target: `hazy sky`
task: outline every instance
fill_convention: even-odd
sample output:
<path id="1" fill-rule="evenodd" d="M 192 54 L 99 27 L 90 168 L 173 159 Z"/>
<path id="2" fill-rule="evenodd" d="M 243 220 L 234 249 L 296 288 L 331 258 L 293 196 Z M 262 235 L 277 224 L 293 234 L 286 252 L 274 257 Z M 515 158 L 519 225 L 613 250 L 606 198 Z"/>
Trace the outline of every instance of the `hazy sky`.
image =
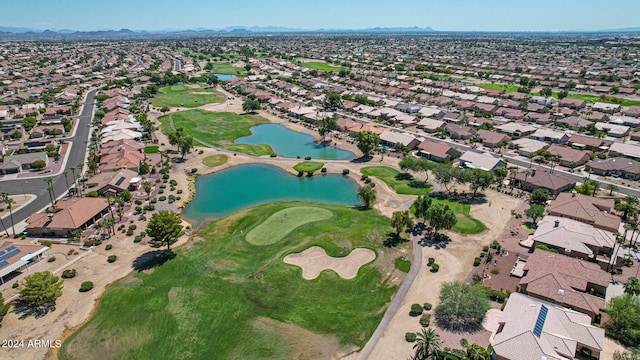
<path id="1" fill-rule="evenodd" d="M 41 29 L 62 29 L 85 30 L 112 29 L 153 30 L 206 28 L 213 29 L 239 25 L 250 26 L 282 26 L 307 29 L 356 29 L 376 27 L 419 26 L 448 31 L 534 31 L 595 30 L 634 27 L 640 27 L 640 0 L 632 0 L 459 0 L 327 0 L 317 1 L 295 0 L 58 0 L 0 0 L 0 26 L 25 27 Z"/>

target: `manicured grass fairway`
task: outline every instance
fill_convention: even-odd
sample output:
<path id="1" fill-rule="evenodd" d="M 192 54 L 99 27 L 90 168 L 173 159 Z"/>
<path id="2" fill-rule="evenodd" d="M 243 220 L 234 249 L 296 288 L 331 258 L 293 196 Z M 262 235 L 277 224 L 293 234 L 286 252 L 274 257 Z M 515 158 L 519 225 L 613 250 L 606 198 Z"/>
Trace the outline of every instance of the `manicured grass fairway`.
<path id="1" fill-rule="evenodd" d="M 217 147 L 256 156 L 269 155 L 273 153 L 271 147 L 265 144 L 234 144 L 233 141 L 240 137 L 251 135 L 250 127 L 269 122 L 260 116 L 250 115 L 239 115 L 234 113 L 218 112 L 215 113 L 198 110 L 190 110 L 172 114 L 175 127 L 178 128 L 182 127 L 187 133 L 202 141 Z M 162 124 L 162 130 L 166 133 L 170 131 L 169 116 L 166 115 L 159 118 Z"/>
<path id="2" fill-rule="evenodd" d="M 297 228 L 306 224 L 322 220 L 330 219 L 334 214 L 329 210 L 317 207 L 309 207 L 297 206 L 284 209 L 272 215 L 249 232 L 246 236 L 246 240 L 253 245 L 262 246 L 275 244 Z"/>
<path id="3" fill-rule="evenodd" d="M 374 212 L 344 207 L 302 203 L 276 203 L 245 210 L 213 223 L 197 235 L 203 239 L 176 250 L 177 257 L 158 267 L 151 273 L 137 272 L 112 285 L 102 297 L 93 317 L 66 340 L 58 353 L 59 359 L 197 359 L 320 358 L 319 353 L 326 344 L 317 340 L 334 337 L 343 345 L 353 344 L 362 348 L 380 322 L 387 304 L 399 286 L 388 284 L 395 277 L 402 277 L 402 273 L 394 270 L 393 260 L 399 256 L 398 248 L 382 248 L 380 235 L 390 232 L 390 221 Z M 325 271 L 315 280 L 309 281 L 301 279 L 299 267 L 286 264 L 281 260 L 288 254 L 302 251 L 313 245 L 323 246 L 329 256 L 345 256 L 358 246 L 377 250 L 378 256 L 375 261 L 362 267 L 354 280 L 344 280 L 332 271 Z M 298 227 L 276 244 L 257 247 L 245 241 L 241 231 L 246 234 L 261 224 L 265 211 L 267 217 L 292 206 L 318 207 L 333 213 L 333 218 Z M 309 331 L 321 335 L 309 336 Z"/>
<path id="4" fill-rule="evenodd" d="M 411 262 L 404 257 L 397 257 L 394 262 L 396 269 L 405 273 L 409 273 L 411 266 Z"/>
<path id="5" fill-rule="evenodd" d="M 324 163 L 320 162 L 301 162 L 294 166 L 294 169 L 299 172 L 303 172 L 305 173 L 310 172 L 314 172 L 320 170 L 324 165 Z"/>
<path id="6" fill-rule="evenodd" d="M 324 62 L 302 62 L 301 61 L 300 66 L 312 69 L 315 69 L 319 71 L 332 72 L 339 72 L 343 68 L 339 66 L 333 66 L 328 64 Z"/>
<path id="7" fill-rule="evenodd" d="M 492 84 L 474 84 L 474 85 L 486 90 L 502 91 L 506 93 L 517 92 L 518 88 L 517 86 L 512 85 Z"/>
<path id="8" fill-rule="evenodd" d="M 206 71 L 213 73 L 242 76 L 244 75 L 244 69 L 235 67 L 234 68 L 230 62 L 213 62 L 212 69 Z"/>
<path id="9" fill-rule="evenodd" d="M 215 167 L 224 164 L 228 159 L 229 158 L 225 155 L 221 154 L 217 155 L 213 155 L 206 157 L 202 160 L 203 164 L 208 167 Z"/>
<path id="10" fill-rule="evenodd" d="M 156 107 L 161 107 L 165 106 L 170 107 L 181 107 L 192 108 L 201 106 L 206 104 L 222 102 L 223 96 L 211 89 L 197 88 L 190 88 L 184 85 L 174 85 L 160 88 L 157 95 L 150 102 Z"/>
<path id="11" fill-rule="evenodd" d="M 428 194 L 432 188 L 418 188 L 410 186 L 411 181 L 404 180 L 399 180 L 395 178 L 400 172 L 392 168 L 384 166 L 374 166 L 370 167 L 365 167 L 361 169 L 363 174 L 377 177 L 391 187 L 397 194 L 418 195 Z M 484 230 L 485 226 L 478 220 L 470 217 L 470 205 L 444 199 L 433 198 L 434 202 L 442 203 L 448 205 L 457 214 L 458 220 L 453 229 L 461 233 L 470 234 L 478 233 Z M 421 180 L 415 179 L 413 181 L 423 182 Z"/>
<path id="12" fill-rule="evenodd" d="M 421 195 L 428 194 L 431 190 L 431 186 L 418 179 L 415 179 L 411 181 L 395 179 L 400 172 L 392 168 L 384 166 L 372 166 L 370 167 L 365 167 L 361 169 L 362 173 L 369 176 L 374 176 L 385 182 L 388 185 L 398 194 L 415 195 Z M 413 187 L 409 185 L 413 183 L 414 184 L 419 184 L 427 187 Z"/>

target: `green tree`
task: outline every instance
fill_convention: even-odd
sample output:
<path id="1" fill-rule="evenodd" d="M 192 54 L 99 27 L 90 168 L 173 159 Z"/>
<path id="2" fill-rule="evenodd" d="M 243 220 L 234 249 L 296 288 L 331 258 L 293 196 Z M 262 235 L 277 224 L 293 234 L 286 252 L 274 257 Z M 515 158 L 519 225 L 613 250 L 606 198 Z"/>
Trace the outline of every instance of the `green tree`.
<path id="1" fill-rule="evenodd" d="M 142 186 L 144 190 L 147 194 L 147 201 L 151 200 L 150 199 L 150 194 L 152 189 L 152 185 L 148 180 L 147 182 L 146 180 L 142 182 Z"/>
<path id="2" fill-rule="evenodd" d="M 178 240 L 178 238 L 184 234 L 182 221 L 176 213 L 166 210 L 160 210 L 151 216 L 146 228 L 147 235 L 151 238 L 149 242 L 151 246 L 158 247 L 165 245 L 167 245 L 167 251 L 171 251 L 170 245 Z"/>
<path id="3" fill-rule="evenodd" d="M 640 353 L 637 349 L 632 352 L 621 352 L 617 350 L 616 350 L 613 356 L 613 360 L 640 360 Z"/>
<path id="4" fill-rule="evenodd" d="M 532 204 L 545 205 L 547 202 L 549 198 L 549 192 L 545 189 L 540 188 L 533 190 L 530 196 L 530 203 Z"/>
<path id="5" fill-rule="evenodd" d="M 495 177 L 497 183 L 501 184 L 504 179 L 508 176 L 508 170 L 506 167 L 500 166 L 501 167 L 497 167 L 494 171 Z"/>
<path id="6" fill-rule="evenodd" d="M 44 307 L 53 305 L 56 299 L 62 295 L 62 280 L 57 276 L 52 275 L 49 271 L 38 272 L 26 277 L 19 288 L 20 299 L 29 304 L 38 307 Z"/>
<path id="7" fill-rule="evenodd" d="M 438 335 L 436 333 L 432 328 L 424 329 L 424 327 L 421 331 L 416 333 L 416 342 L 413 347 L 415 351 L 413 359 L 416 360 L 421 360 L 438 359 L 438 353 L 441 349 L 441 342 Z"/>
<path id="8" fill-rule="evenodd" d="M 129 190 L 124 190 L 120 193 L 119 197 L 125 202 L 127 202 L 131 201 L 132 197 L 132 196 Z"/>
<path id="9" fill-rule="evenodd" d="M 24 128 L 27 132 L 31 130 L 32 128 L 36 126 L 37 122 L 36 118 L 31 116 L 27 117 L 26 117 L 21 121 Z"/>
<path id="10" fill-rule="evenodd" d="M 139 164 L 138 169 L 139 175 L 144 175 L 148 174 L 150 169 L 149 165 L 146 161 L 142 160 L 141 160 Z"/>
<path id="11" fill-rule="evenodd" d="M 427 212 L 427 217 L 431 226 L 436 234 L 440 229 L 451 229 L 457 222 L 457 216 L 449 206 L 438 203 L 433 203 L 429 208 Z"/>
<path id="12" fill-rule="evenodd" d="M 9 309 L 11 305 L 10 303 L 5 303 L 4 297 L 3 296 L 1 292 L 0 295 L 0 325 L 1 327 L 1 323 L 4 317 L 8 312 Z"/>
<path id="13" fill-rule="evenodd" d="M 322 141 L 323 145 L 326 145 L 326 138 L 325 140 L 326 134 L 327 134 L 336 129 L 337 129 L 337 114 L 332 115 L 334 116 L 328 116 L 321 119 L 318 124 L 318 131 L 319 133 L 322 137 Z"/>
<path id="14" fill-rule="evenodd" d="M 259 100 L 253 99 L 248 99 L 243 102 L 242 107 L 242 108 L 245 113 L 251 113 L 260 109 L 261 107 Z"/>
<path id="15" fill-rule="evenodd" d="M 191 149 L 193 149 L 194 145 L 194 140 L 192 136 L 187 134 L 183 134 L 180 138 L 178 143 L 178 147 L 182 158 L 183 160 L 187 154 L 190 153 Z"/>
<path id="16" fill-rule="evenodd" d="M 609 189 L 609 196 L 612 196 L 614 191 L 618 190 L 620 188 L 614 184 L 608 184 L 606 188 L 608 191 Z"/>
<path id="17" fill-rule="evenodd" d="M 407 227 L 412 226 L 412 220 L 409 211 L 395 211 L 392 215 L 391 224 L 395 231 L 398 238 L 400 238 L 403 230 Z"/>
<path id="18" fill-rule="evenodd" d="M 357 146 L 359 150 L 363 152 L 363 157 L 369 156 L 372 150 L 378 146 L 380 140 L 378 135 L 372 132 L 368 131 L 364 131 L 359 133 L 357 139 Z"/>
<path id="19" fill-rule="evenodd" d="M 624 285 L 624 292 L 628 294 L 630 294 L 636 296 L 640 295 L 640 281 L 638 278 L 634 277 L 630 277 L 626 282 Z"/>
<path id="20" fill-rule="evenodd" d="M 490 306 L 489 300 L 486 294 L 479 286 L 464 282 L 455 281 L 453 282 L 443 283 L 439 297 L 439 303 L 435 311 L 435 315 L 438 325 L 446 329 L 455 330 L 467 330 L 479 328 L 484 317 Z"/>
<path id="21" fill-rule="evenodd" d="M 615 335 L 623 344 L 630 346 L 636 346 L 640 341 L 640 297 L 628 293 L 612 299 L 606 304 L 606 313 L 610 316 L 610 321 L 605 324 L 605 328 Z"/>
<path id="22" fill-rule="evenodd" d="M 38 170 L 43 168 L 46 167 L 46 161 L 44 160 L 36 160 L 31 163 L 31 168 Z"/>
<path id="23" fill-rule="evenodd" d="M 325 107 L 331 110 L 334 110 L 341 106 L 341 100 L 340 95 L 334 92 L 328 92 L 330 93 L 326 94 L 325 101 Z"/>
<path id="24" fill-rule="evenodd" d="M 456 172 L 454 168 L 450 166 L 439 166 L 433 171 L 437 181 L 439 181 L 445 188 L 449 192 L 448 186 L 452 183 L 456 176 Z"/>
<path id="25" fill-rule="evenodd" d="M 463 182 L 470 182 L 470 187 L 473 191 L 474 197 L 479 189 L 485 190 L 489 186 L 494 183 L 495 177 L 492 172 L 479 169 L 469 169 L 459 173 L 464 174 Z"/>
<path id="26" fill-rule="evenodd" d="M 416 165 L 416 161 L 413 157 L 409 156 L 405 156 L 400 160 L 399 165 L 400 169 L 406 173 L 409 169 L 414 169 Z"/>
<path id="27" fill-rule="evenodd" d="M 376 200 L 376 193 L 374 189 L 369 185 L 365 185 L 365 186 L 359 188 L 357 195 L 362 200 L 364 204 L 364 208 L 367 209 L 371 208 L 371 207 Z"/>
<path id="28" fill-rule="evenodd" d="M 422 195 L 418 197 L 414 203 L 414 207 L 415 211 L 414 212 L 416 217 L 422 219 L 426 221 L 428 215 L 428 211 L 433 201 L 432 198 L 426 195 Z"/>
<path id="29" fill-rule="evenodd" d="M 545 209 L 544 206 L 537 204 L 531 204 L 529 208 L 525 210 L 525 214 L 528 218 L 532 219 L 534 225 L 538 224 L 537 223 L 537 219 L 543 217 Z"/>

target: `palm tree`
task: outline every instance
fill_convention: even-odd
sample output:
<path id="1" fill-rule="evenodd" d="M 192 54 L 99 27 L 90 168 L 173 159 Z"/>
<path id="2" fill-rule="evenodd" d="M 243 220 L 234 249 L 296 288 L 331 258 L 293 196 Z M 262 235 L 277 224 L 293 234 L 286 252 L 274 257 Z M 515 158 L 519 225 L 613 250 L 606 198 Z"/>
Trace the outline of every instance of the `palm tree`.
<path id="1" fill-rule="evenodd" d="M 71 166 L 70 169 L 72 172 L 72 178 L 74 182 L 74 185 L 76 194 L 77 196 L 78 191 L 76 179 L 76 175 L 75 172 L 76 168 L 73 166 Z"/>
<path id="2" fill-rule="evenodd" d="M 606 188 L 606 189 L 610 191 L 609 196 L 612 196 L 612 193 L 617 190 L 618 190 L 618 186 L 617 186 L 613 184 L 608 184 Z"/>
<path id="3" fill-rule="evenodd" d="M 113 231 L 114 236 L 115 234 L 115 228 L 114 226 L 115 222 L 114 218 L 108 218 L 104 220 L 104 225 L 107 229 L 109 238 L 111 235 L 111 231 Z"/>
<path id="4" fill-rule="evenodd" d="M 68 180 L 68 171 L 65 170 L 63 173 L 63 175 L 65 176 L 66 186 L 68 190 L 70 188 Z"/>
<path id="5" fill-rule="evenodd" d="M 601 184 L 599 181 L 593 180 L 592 181 L 593 187 L 593 191 L 592 196 L 595 196 L 598 192 L 600 188 Z"/>
<path id="6" fill-rule="evenodd" d="M 12 214 L 12 206 L 15 202 L 16 201 L 12 198 L 7 195 L 9 194 L 3 192 L 1 195 L 1 199 L 7 206 L 9 210 L 13 236 L 15 237 L 16 233 L 15 232 L 13 215 Z"/>
<path id="7" fill-rule="evenodd" d="M 152 189 L 152 186 L 150 182 L 148 181 L 144 181 L 142 184 L 142 186 L 144 190 L 147 194 L 147 201 L 151 200 L 150 199 L 150 193 Z"/>
<path id="8" fill-rule="evenodd" d="M 621 235 L 617 230 L 614 235 L 615 235 L 616 244 L 615 247 L 616 251 L 615 251 L 614 255 L 608 265 L 608 270 L 614 266 L 617 261 L 617 255 L 619 250 L 625 239 L 621 237 Z"/>
<path id="9" fill-rule="evenodd" d="M 82 193 L 82 185 L 81 176 L 79 173 L 76 178 L 77 180 L 77 188 L 79 196 L 80 197 L 82 198 L 83 194 Z"/>
<path id="10" fill-rule="evenodd" d="M 526 186 L 527 178 L 533 173 L 528 169 L 524 171 L 525 176 L 524 181 L 524 183 L 525 185 L 522 185 L 521 183 L 521 187 L 524 188 L 524 186 Z"/>
<path id="11" fill-rule="evenodd" d="M 55 206 L 55 200 L 56 198 L 54 190 L 52 183 L 53 182 L 53 178 L 52 177 L 48 177 L 43 180 L 49 185 L 48 190 L 50 187 L 50 190 L 53 201 L 52 200 L 53 206 Z"/>
<path id="12" fill-rule="evenodd" d="M 55 212 L 55 206 L 53 194 L 53 190 L 51 186 L 49 186 L 45 189 L 48 191 L 50 198 L 51 204 L 51 208 L 49 209 L 53 212 Z"/>
<path id="13" fill-rule="evenodd" d="M 624 285 L 624 293 L 630 294 L 633 295 L 640 295 L 640 281 L 638 278 L 634 277 L 630 277 Z"/>
<path id="14" fill-rule="evenodd" d="M 122 215 L 124 208 L 124 204 L 125 204 L 124 200 L 121 197 L 117 196 L 119 197 L 115 197 L 114 202 L 118 205 L 118 209 L 119 221 L 122 221 Z"/>
<path id="15" fill-rule="evenodd" d="M 427 329 L 422 329 L 420 333 L 416 333 L 417 337 L 416 343 L 413 347 L 415 350 L 414 360 L 419 360 L 436 359 L 441 348 L 441 343 L 439 337 L 431 327 Z"/>
<path id="16" fill-rule="evenodd" d="M 9 234 L 7 229 L 2 218 L 0 216 L 0 223 L 2 226 L 4 230 L 7 237 L 9 237 Z"/>

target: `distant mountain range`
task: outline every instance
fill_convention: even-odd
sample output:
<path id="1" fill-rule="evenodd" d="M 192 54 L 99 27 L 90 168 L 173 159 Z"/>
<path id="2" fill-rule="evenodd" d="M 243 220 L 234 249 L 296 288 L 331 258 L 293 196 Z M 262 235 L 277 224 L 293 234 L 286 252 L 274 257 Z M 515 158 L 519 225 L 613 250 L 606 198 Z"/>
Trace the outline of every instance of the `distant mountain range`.
<path id="1" fill-rule="evenodd" d="M 86 39 L 90 40 L 140 38 L 173 38 L 204 37 L 218 35 L 284 34 L 324 34 L 338 34 L 342 33 L 349 34 L 394 34 L 405 33 L 412 34 L 435 33 L 457 33 L 453 31 L 440 32 L 429 27 L 380 27 L 361 29 L 305 29 L 276 26 L 259 27 L 231 26 L 219 29 L 207 29 L 203 28 L 179 30 L 134 31 L 128 29 L 112 30 L 78 31 L 66 29 L 54 30 L 42 30 L 30 28 L 0 26 L 0 40 L 75 40 Z M 595 31 L 566 31 L 557 33 L 633 33 L 640 32 L 640 28 L 633 28 L 615 29 Z M 464 31 L 458 33 L 507 33 L 505 32 L 474 32 Z M 516 32 L 520 33 L 537 33 L 535 32 Z"/>

